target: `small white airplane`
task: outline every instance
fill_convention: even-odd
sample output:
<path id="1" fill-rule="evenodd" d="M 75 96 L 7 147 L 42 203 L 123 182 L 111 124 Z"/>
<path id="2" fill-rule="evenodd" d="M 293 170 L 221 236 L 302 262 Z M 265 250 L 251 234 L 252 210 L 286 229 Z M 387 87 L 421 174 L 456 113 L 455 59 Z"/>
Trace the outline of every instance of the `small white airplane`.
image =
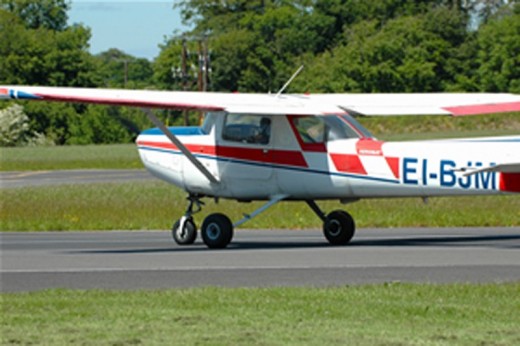
<path id="1" fill-rule="evenodd" d="M 141 132 L 136 141 L 143 164 L 154 176 L 180 187 L 188 193 L 189 204 L 185 213 L 172 227 L 174 241 L 183 245 L 193 244 L 198 234 L 193 215 L 201 210 L 203 197 L 234 199 L 238 201 L 265 200 L 262 207 L 234 223 L 225 215 L 218 213 L 209 215 L 204 221 L 200 230 L 203 241 L 210 248 L 224 248 L 232 241 L 234 227 L 241 225 L 280 201 L 305 201 L 323 222 L 323 231 L 327 240 L 334 245 L 348 244 L 355 233 L 355 223 L 351 215 L 341 209 L 326 214 L 316 205 L 315 200 L 335 199 L 348 203 L 364 198 L 413 197 L 504 194 L 520 192 L 520 135 L 503 137 L 395 142 L 384 142 L 376 139 L 354 119 L 352 115 L 381 115 L 430 114 L 461 115 L 520 111 L 520 95 L 508 94 L 355 94 L 305 95 L 209 93 L 42 87 L 0 86 L 0 99 L 12 99 L 88 103 L 171 109 L 206 111 L 204 124 L 199 127 L 166 127 L 148 110 L 148 115 L 157 128 Z"/>

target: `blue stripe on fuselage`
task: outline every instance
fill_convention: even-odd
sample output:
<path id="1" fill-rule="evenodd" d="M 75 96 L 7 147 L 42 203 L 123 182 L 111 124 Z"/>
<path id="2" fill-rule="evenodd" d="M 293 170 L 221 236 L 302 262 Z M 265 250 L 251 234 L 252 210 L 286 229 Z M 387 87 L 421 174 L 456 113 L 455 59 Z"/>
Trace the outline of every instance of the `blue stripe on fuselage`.
<path id="1" fill-rule="evenodd" d="M 176 135 L 188 136 L 193 135 L 206 135 L 200 127 L 190 126 L 192 127 L 168 127 L 169 131 Z M 150 129 L 145 130 L 140 134 L 145 135 L 164 135 L 160 129 L 158 128 L 152 128 Z"/>

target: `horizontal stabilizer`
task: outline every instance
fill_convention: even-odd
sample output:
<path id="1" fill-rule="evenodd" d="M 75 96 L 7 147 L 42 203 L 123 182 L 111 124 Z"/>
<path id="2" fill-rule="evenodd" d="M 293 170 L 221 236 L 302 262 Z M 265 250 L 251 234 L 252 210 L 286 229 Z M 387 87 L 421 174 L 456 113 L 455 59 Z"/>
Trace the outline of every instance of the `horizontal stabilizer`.
<path id="1" fill-rule="evenodd" d="M 505 164 L 499 164 L 494 166 L 490 166 L 482 168 L 477 169 L 471 168 L 464 169 L 465 173 L 462 175 L 467 176 L 475 174 L 482 172 L 490 172 L 513 173 L 520 173 L 520 163 L 507 163 Z"/>

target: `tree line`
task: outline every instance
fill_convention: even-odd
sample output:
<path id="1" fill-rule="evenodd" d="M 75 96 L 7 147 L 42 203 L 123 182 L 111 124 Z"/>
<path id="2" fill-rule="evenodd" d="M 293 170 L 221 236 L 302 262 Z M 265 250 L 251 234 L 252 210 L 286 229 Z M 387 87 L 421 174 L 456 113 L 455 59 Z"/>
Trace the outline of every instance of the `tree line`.
<path id="1" fill-rule="evenodd" d="M 174 90 L 197 89 L 196 74 L 200 69 L 198 52 L 202 44 L 207 47 L 205 72 L 208 76 L 207 89 L 213 91 L 276 92 L 300 65 L 305 65 L 304 72 L 293 81 L 287 91 L 296 93 L 339 92 L 505 92 L 520 93 L 520 2 L 505 0 L 391 0 L 379 1 L 343 0 L 183 0 L 171 5 L 180 9 L 183 22 L 193 29 L 188 32 L 161 42 L 159 55 L 152 61 L 131 56 L 115 48 L 96 55 L 89 54 L 90 29 L 82 25 L 67 25 L 67 14 L 71 4 L 66 0 L 0 0 L 0 84 L 10 84 Z M 141 129 L 150 125 L 141 110 L 123 107 L 40 103 L 23 103 L 24 111 L 28 115 L 26 128 L 56 144 L 77 144 L 130 142 Z M 163 111 L 161 117 L 173 124 L 183 121 L 179 113 Z"/>

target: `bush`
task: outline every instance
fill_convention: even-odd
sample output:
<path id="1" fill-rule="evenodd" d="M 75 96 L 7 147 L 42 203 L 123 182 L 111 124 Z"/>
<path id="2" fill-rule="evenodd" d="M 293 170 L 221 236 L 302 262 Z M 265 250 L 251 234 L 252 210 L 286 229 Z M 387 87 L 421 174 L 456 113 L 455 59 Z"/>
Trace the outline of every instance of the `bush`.
<path id="1" fill-rule="evenodd" d="M 54 143 L 49 140 L 42 134 L 35 132 L 30 129 L 28 116 L 25 114 L 22 106 L 15 104 L 5 109 L 0 111 L 0 147 L 7 147 L 21 146 L 34 145 L 50 145 Z"/>

